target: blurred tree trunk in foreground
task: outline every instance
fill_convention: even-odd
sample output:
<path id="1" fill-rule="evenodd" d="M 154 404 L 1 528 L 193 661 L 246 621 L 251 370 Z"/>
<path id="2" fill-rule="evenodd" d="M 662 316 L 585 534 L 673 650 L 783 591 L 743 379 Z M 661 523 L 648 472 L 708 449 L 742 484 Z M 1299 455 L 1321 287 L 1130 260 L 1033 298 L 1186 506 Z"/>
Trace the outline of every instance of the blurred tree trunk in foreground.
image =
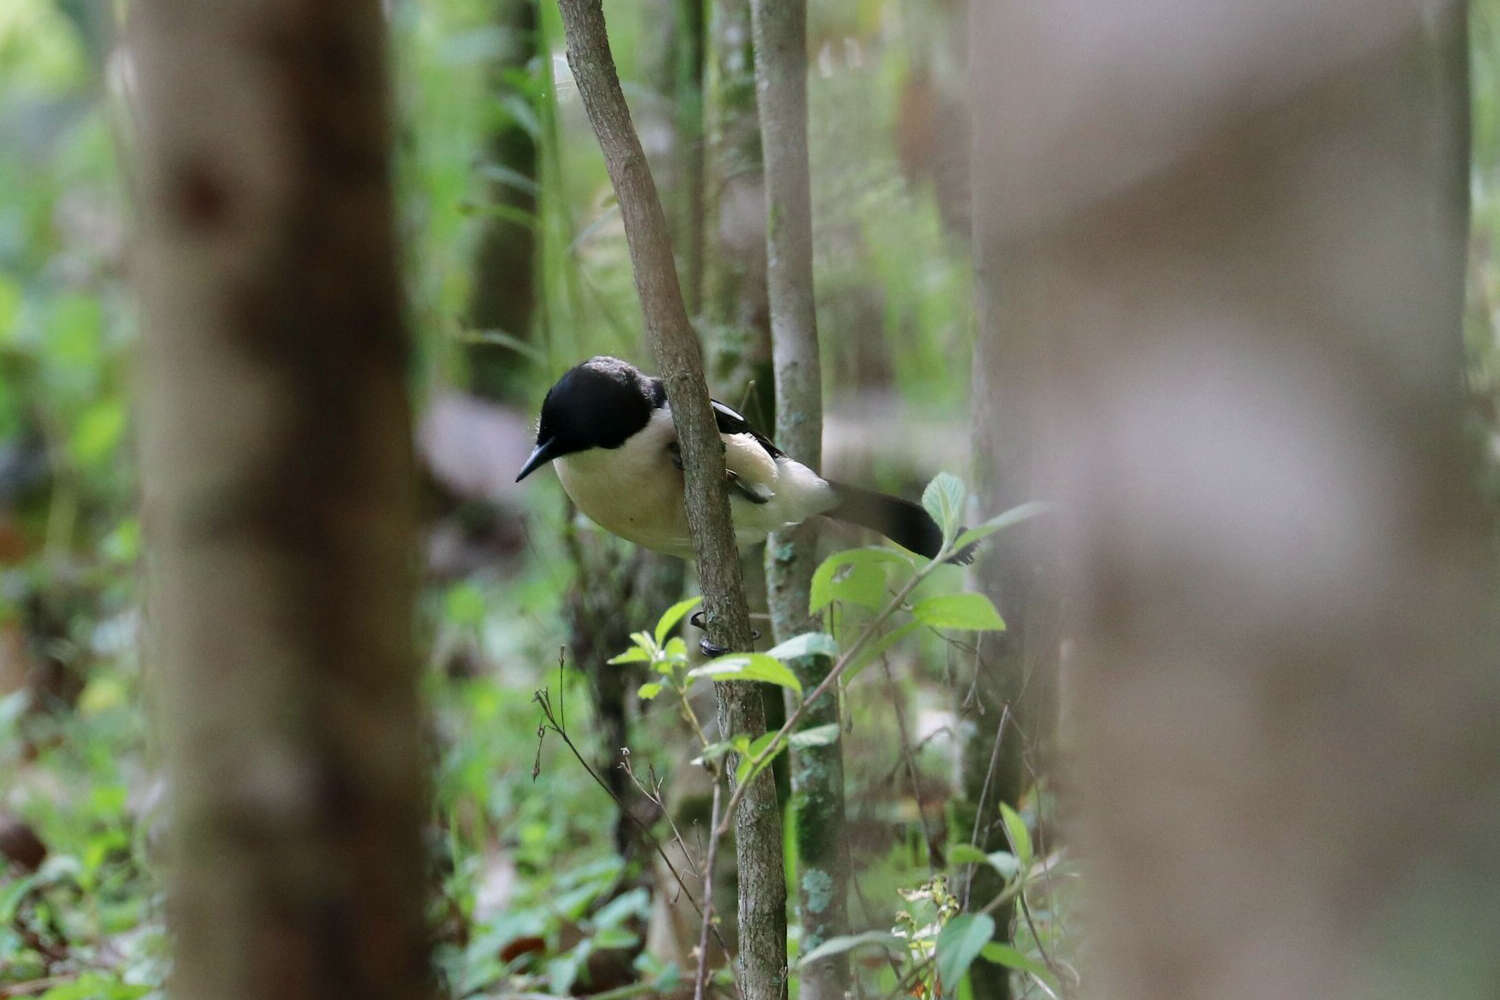
<path id="1" fill-rule="evenodd" d="M 1059 630 L 1054 518 L 1043 516 L 996 535 L 978 551 L 974 569 L 975 587 L 990 596 L 1007 624 L 1006 632 L 978 634 L 973 688 L 965 688 L 957 713 L 968 721 L 961 757 L 962 796 L 953 809 L 953 837 L 989 852 L 1009 849 L 998 804 L 1019 808 L 1028 783 L 1025 763 L 1048 739 L 1056 717 L 1055 682 L 1058 668 Z M 1027 322 L 1021 305 L 1041 286 L 1044 277 L 1027 265 L 1025 253 L 1007 254 L 1005 222 L 993 197 L 975 199 L 970 213 L 976 319 L 972 391 L 973 489 L 985 518 L 1029 501 L 1049 498 L 1042 474 L 1045 414 L 1038 373 L 1044 369 L 1049 332 L 1045 324 Z M 1000 121 L 988 112 L 984 96 L 999 86 L 1006 69 L 988 56 L 982 32 L 968 34 L 973 122 L 968 173 L 998 183 L 990 156 Z M 999 964 L 978 961 L 969 972 L 975 1000 L 1004 1000 L 1010 996 L 1010 970 Z M 961 894 L 967 910 L 981 910 L 1005 888 L 1004 879 L 988 865 L 975 865 Z M 996 939 L 1010 941 L 1014 902 L 995 911 Z M 969 16 L 982 24 L 992 13 L 979 10 Z"/>
<path id="2" fill-rule="evenodd" d="M 178 997 L 422 997 L 430 994 L 424 930 L 423 772 L 410 628 L 413 574 L 411 433 L 405 382 L 408 358 L 392 224 L 385 38 L 380 4 L 197 3 L 143 0 L 129 9 L 140 85 L 142 228 L 137 262 L 144 340 L 142 395 L 144 514 L 148 540 L 150 632 L 173 807 L 168 916 L 176 947 L 171 991 Z"/>
<path id="3" fill-rule="evenodd" d="M 1461 315 L 1467 216 L 1467 103 L 1462 4 L 1269 2 L 1249 17 L 1225 0 L 1192 7 L 1072 0 L 1050 5 L 974 5 L 971 31 L 995 74 L 974 105 L 989 119 L 976 151 L 975 200 L 996 218 L 987 252 L 1005 263 L 1007 325 L 1043 347 L 1035 375 L 1050 427 L 1044 450 L 1067 510 L 1063 531 L 1077 646 L 1064 668 L 1065 725 L 1076 759 L 1075 815 L 1098 966 L 1085 973 L 1086 992 L 1120 998 L 1495 996 L 1500 983 L 1492 932 L 1500 912 L 1500 789 L 1493 561 L 1461 431 Z"/>
<path id="4" fill-rule="evenodd" d="M 529 342 L 537 292 L 536 271 L 536 234 L 539 230 L 537 142 L 532 130 L 538 115 L 519 113 L 514 104 L 535 108 L 531 92 L 516 84 L 527 76 L 538 53 L 538 0 L 492 0 L 498 43 L 489 67 L 488 113 L 490 125 L 479 173 L 485 177 L 482 226 L 476 249 L 472 289 L 468 309 L 469 326 Z M 482 341 L 466 345 L 470 390 L 493 400 L 515 397 L 518 391 L 517 376 L 524 371 L 511 350 Z M 537 69 L 542 74 L 550 73 L 550 62 Z"/>

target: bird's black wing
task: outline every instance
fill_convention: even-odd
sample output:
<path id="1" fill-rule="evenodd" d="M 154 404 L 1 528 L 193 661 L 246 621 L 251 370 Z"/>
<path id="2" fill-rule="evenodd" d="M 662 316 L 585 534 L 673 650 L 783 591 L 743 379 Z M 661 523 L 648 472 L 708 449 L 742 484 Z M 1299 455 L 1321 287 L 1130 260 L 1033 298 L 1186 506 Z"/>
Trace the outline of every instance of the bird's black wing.
<path id="1" fill-rule="evenodd" d="M 717 400 L 711 400 L 717 427 L 721 434 L 750 434 L 761 447 L 773 458 L 781 457 L 785 454 L 768 438 L 754 429 L 745 417 L 727 405 Z"/>

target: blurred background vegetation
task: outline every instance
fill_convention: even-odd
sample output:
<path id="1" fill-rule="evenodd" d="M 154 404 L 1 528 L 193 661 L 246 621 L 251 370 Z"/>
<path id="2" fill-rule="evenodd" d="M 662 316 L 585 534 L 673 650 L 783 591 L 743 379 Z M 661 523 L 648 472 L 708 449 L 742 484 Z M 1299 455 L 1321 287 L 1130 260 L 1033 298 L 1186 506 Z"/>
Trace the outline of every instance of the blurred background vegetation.
<path id="1" fill-rule="evenodd" d="M 566 366 L 593 353 L 615 353 L 648 366 L 620 223 L 597 147 L 568 80 L 555 7 L 543 2 L 532 49 L 508 0 L 396 0 L 388 5 L 398 96 L 397 165 L 409 311 L 419 354 L 413 376 L 427 479 L 422 655 L 433 730 L 432 838 L 440 962 L 454 996 L 521 986 L 557 993 L 592 992 L 641 977 L 666 988 L 672 963 L 648 951 L 628 977 L 600 957 L 639 952 L 650 913 L 645 891 L 622 891 L 613 803 L 555 741 L 538 748 L 535 689 L 561 690 L 585 753 L 601 754 L 587 678 L 565 654 L 578 564 L 620 567 L 628 554 L 571 522 L 554 481 L 511 485 L 541 393 Z M 75 0 L 7 0 L 0 8 L 0 851 L 0 990 L 26 982 L 47 998 L 155 996 L 168 966 L 156 853 L 164 821 L 141 661 L 140 542 L 131 407 L 135 315 L 127 292 L 131 67 L 107 4 Z M 904 0 L 813 1 L 810 14 L 812 159 L 818 303 L 829 419 L 829 468 L 908 494 L 939 467 L 963 472 L 971 326 L 961 164 L 968 144 L 951 96 L 962 89 L 951 10 Z M 918 667 L 897 674 L 923 773 L 918 795 L 892 778 L 902 766 L 890 720 L 856 707 L 847 757 L 862 899 L 855 926 L 891 926 L 929 872 L 921 812 L 942 813 L 953 745 L 944 735 L 945 647 L 929 639 Z M 734 267 L 760 247 L 758 191 L 747 203 L 736 181 L 755 164 L 733 117 L 736 66 L 721 44 L 707 61 L 706 265 L 699 320 L 717 390 L 766 426 L 762 317 L 745 310 Z M 1472 4 L 1473 212 L 1467 336 L 1473 423 L 1492 455 L 1500 428 L 1500 35 L 1500 0 Z M 698 144 L 680 117 L 670 1 L 617 0 L 605 5 L 622 77 L 678 227 L 691 227 L 689 169 L 671 159 Z M 646 713 L 632 738 L 633 760 L 671 782 L 687 747 L 668 711 Z M 907 444 L 873 458 L 869 416 L 878 410 Z M 723 31 L 732 3 L 718 3 L 707 32 Z M 892 694 L 875 682 L 852 697 L 888 702 Z M 504 302 L 485 303 L 486 283 L 504 283 Z"/>

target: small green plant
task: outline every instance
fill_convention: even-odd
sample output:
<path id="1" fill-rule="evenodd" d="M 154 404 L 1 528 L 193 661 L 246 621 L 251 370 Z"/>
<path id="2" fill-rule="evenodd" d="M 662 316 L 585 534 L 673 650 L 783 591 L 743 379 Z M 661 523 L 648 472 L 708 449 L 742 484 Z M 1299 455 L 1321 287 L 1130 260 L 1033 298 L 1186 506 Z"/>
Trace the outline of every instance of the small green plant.
<path id="1" fill-rule="evenodd" d="M 822 695 L 833 683 L 846 682 L 902 638 L 921 627 L 970 631 L 1002 631 L 1006 626 L 988 596 L 966 592 L 940 594 L 909 602 L 912 592 L 949 558 L 995 533 L 1047 510 L 1045 503 L 1023 504 L 968 530 L 959 528 L 967 492 L 959 478 L 945 473 L 934 478 L 923 493 L 923 505 L 942 528 L 945 542 L 931 561 L 883 546 L 845 550 L 828 557 L 813 574 L 809 613 L 823 614 L 836 602 L 859 605 L 877 612 L 861 630 L 843 645 L 828 631 L 812 631 L 790 638 L 765 653 L 734 652 L 690 668 L 686 644 L 669 633 L 701 599 L 694 597 L 675 604 L 662 615 L 653 632 L 640 631 L 632 634 L 633 646 L 610 660 L 610 664 L 645 663 L 661 678 L 641 685 L 638 696 L 649 700 L 668 690 L 676 693 L 688 720 L 703 747 L 702 760 L 712 760 L 732 751 L 742 756 L 735 776 L 738 786 L 750 780 L 786 748 L 824 745 L 838 738 L 835 725 L 793 732 L 804 706 Z M 789 689 L 798 705 L 778 732 L 757 735 L 737 734 L 724 742 L 710 742 L 690 706 L 686 693 L 694 681 L 707 678 L 716 682 L 757 680 Z M 786 661 L 817 654 L 834 660 L 833 668 L 813 692 L 806 692 Z M 904 619 L 895 628 L 884 629 L 893 618 Z"/>
<path id="2" fill-rule="evenodd" d="M 871 931 L 832 938 L 800 958 L 799 968 L 832 956 L 872 947 L 882 948 L 899 962 L 898 981 L 902 993 L 930 1000 L 956 995 L 959 983 L 976 960 L 983 959 L 1030 977 L 1048 995 L 1057 996 L 1058 977 L 1045 961 L 1013 945 L 993 940 L 996 928 L 994 911 L 1023 895 L 1028 888 L 1055 874 L 1060 857 L 1040 858 L 1035 856 L 1024 819 L 1004 802 L 998 807 L 1012 850 L 985 852 L 971 844 L 952 844 L 948 851 L 949 872 L 933 876 L 911 888 L 898 890 L 904 904 L 889 931 Z M 950 877 L 974 865 L 990 865 L 1004 880 L 1004 888 L 992 899 L 970 912 L 961 912 L 960 901 L 949 888 Z"/>
<path id="3" fill-rule="evenodd" d="M 657 675 L 638 689 L 646 701 L 673 692 L 701 747 L 697 761 L 709 766 L 730 754 L 738 755 L 733 790 L 722 810 L 716 796 L 710 848 L 728 831 L 745 787 L 784 750 L 831 744 L 840 736 L 836 722 L 797 731 L 807 706 L 837 684 L 845 684 L 894 645 L 917 630 L 1000 631 L 1006 625 L 988 597 L 976 592 L 947 592 L 913 598 L 914 591 L 949 559 L 1001 530 L 1048 510 L 1041 502 L 1018 506 L 967 530 L 960 527 L 967 493 L 959 478 L 941 473 L 925 488 L 922 504 L 943 530 L 943 545 L 931 561 L 887 547 L 866 547 L 834 553 L 816 569 L 811 584 L 809 613 L 827 619 L 834 605 L 855 605 L 872 614 L 840 642 L 830 630 L 811 631 L 792 637 L 764 653 L 734 652 L 692 667 L 685 641 L 670 634 L 700 599 L 690 598 L 667 608 L 653 630 L 633 633 L 631 647 L 609 661 L 613 664 L 644 663 Z M 1037 868 L 1023 821 L 1002 805 L 1013 851 L 987 855 L 966 844 L 954 849 L 955 863 L 995 865 L 1008 880 L 1005 889 L 980 911 L 962 914 L 942 875 L 902 895 L 909 905 L 894 931 L 842 936 L 828 941 L 801 957 L 800 965 L 869 944 L 894 945 L 906 958 L 906 982 L 923 997 L 949 996 L 977 956 L 1035 975 L 1044 985 L 1055 980 L 1046 966 L 992 939 L 996 927 L 991 912 L 1018 894 Z M 766 681 L 791 693 L 787 720 L 776 732 L 741 734 L 710 742 L 687 697 L 694 681 Z M 834 661 L 824 680 L 808 692 L 787 663 L 814 654 Z"/>

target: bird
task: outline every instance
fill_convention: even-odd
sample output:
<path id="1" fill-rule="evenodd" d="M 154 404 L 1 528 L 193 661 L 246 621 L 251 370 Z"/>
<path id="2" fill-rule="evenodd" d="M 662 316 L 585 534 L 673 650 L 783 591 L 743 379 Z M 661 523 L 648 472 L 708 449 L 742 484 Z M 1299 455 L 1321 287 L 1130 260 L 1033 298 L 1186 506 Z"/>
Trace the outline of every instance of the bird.
<path id="1" fill-rule="evenodd" d="M 652 550 L 689 559 L 694 553 L 684 505 L 684 479 L 676 432 L 663 381 L 614 356 L 595 356 L 567 370 L 549 390 L 542 404 L 535 446 L 515 479 L 519 483 L 549 461 L 553 463 L 563 488 L 582 513 L 607 531 Z M 764 540 L 770 533 L 821 515 L 873 529 L 903 547 L 931 559 L 941 552 L 944 532 L 923 507 L 905 499 L 827 479 L 785 453 L 730 406 L 713 399 L 712 408 L 723 445 L 732 520 L 738 546 L 743 549 Z M 967 550 L 949 558 L 967 563 L 972 557 Z"/>

